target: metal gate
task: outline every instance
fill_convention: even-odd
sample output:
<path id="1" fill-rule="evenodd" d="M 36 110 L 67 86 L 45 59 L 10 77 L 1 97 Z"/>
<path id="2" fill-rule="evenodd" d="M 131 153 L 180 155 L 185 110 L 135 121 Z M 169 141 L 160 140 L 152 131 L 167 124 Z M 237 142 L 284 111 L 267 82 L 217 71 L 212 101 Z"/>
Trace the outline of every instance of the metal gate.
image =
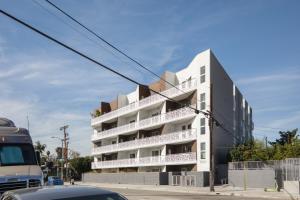
<path id="1" fill-rule="evenodd" d="M 186 175 L 172 175 L 172 185 L 175 186 L 196 186 L 196 176 Z"/>

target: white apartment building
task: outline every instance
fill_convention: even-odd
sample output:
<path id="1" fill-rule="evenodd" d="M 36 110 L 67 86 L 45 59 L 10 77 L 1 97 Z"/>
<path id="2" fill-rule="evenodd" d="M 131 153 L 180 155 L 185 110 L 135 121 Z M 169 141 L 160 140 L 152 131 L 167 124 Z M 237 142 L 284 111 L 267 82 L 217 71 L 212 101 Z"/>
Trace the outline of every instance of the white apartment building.
<path id="1" fill-rule="evenodd" d="M 213 134 L 213 146 L 215 154 L 216 164 L 222 164 L 227 162 L 228 151 L 233 145 L 252 138 L 253 123 L 252 118 L 252 109 L 218 61 L 210 49 L 197 55 L 187 67 L 175 73 L 167 71 L 162 75 L 162 79 L 146 87 L 140 85 L 132 93 L 125 95 L 118 95 L 116 99 L 110 103 L 102 102 L 97 114 L 101 114 L 91 120 L 91 125 L 94 131 L 91 138 L 92 143 L 93 169 L 100 173 L 121 172 L 152 172 L 209 171 L 210 163 L 210 134 Z M 209 132 L 208 119 L 202 114 L 196 114 L 194 110 L 187 107 L 188 105 L 203 111 L 210 111 L 223 125 L 229 132 L 215 125 L 213 133 Z M 159 92 L 180 103 L 180 105 L 152 92 L 149 88 Z M 210 104 L 210 87 L 213 83 L 213 100 L 212 111 Z M 167 80 L 171 85 L 162 80 Z"/>

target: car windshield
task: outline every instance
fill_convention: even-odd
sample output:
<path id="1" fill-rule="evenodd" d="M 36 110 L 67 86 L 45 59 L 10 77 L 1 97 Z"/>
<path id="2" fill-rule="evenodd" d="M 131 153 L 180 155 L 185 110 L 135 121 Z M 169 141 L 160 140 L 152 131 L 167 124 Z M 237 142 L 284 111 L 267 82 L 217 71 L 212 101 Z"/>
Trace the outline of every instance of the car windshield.
<path id="1" fill-rule="evenodd" d="M 35 153 L 32 145 L 28 144 L 0 144 L 0 165 L 3 166 L 23 165 L 36 165 Z"/>
<path id="2" fill-rule="evenodd" d="M 54 199 L 57 200 L 127 200 L 127 199 L 123 197 L 118 194 L 104 194 L 102 195 L 96 195 L 88 196 L 74 197 L 68 198 Z"/>

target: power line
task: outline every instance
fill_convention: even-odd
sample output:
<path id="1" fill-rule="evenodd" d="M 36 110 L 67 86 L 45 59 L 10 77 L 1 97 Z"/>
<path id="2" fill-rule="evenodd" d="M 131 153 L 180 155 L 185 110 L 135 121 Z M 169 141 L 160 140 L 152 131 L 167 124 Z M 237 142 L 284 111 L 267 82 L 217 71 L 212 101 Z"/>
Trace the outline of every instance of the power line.
<path id="1" fill-rule="evenodd" d="M 65 11 L 63 10 L 55 4 L 53 3 L 49 0 L 45 0 L 45 1 L 58 10 L 73 21 L 80 25 L 82 27 L 89 32 L 105 43 L 112 48 L 127 58 L 136 64 L 140 67 L 147 71 L 153 75 L 157 77 L 161 80 L 173 87 L 174 87 L 184 93 L 186 93 L 180 89 L 175 85 L 166 80 L 151 70 L 147 67 L 142 64 L 138 61 L 127 54 L 121 50 L 111 43 L 106 40 L 101 36 L 94 31 L 89 28 L 82 23 L 80 22 Z"/>
<path id="2" fill-rule="evenodd" d="M 94 31 L 89 28 L 81 22 L 80 22 L 68 13 L 58 6 L 50 1 L 51 0 L 44 0 L 48 3 L 53 7 L 59 11 L 73 21 L 95 36 L 103 42 L 127 58 L 131 61 L 138 65 L 140 67 L 149 72 L 153 75 L 157 77 L 161 80 L 175 88 L 180 91 L 184 94 L 186 94 L 186 93 L 175 85 L 166 80 L 142 64 L 138 61 L 127 54 L 125 53 L 114 45 L 106 40 L 105 40 L 103 36 L 101 36 Z M 86 37 L 90 40 L 96 43 L 97 43 L 85 35 L 83 36 Z M 60 19 L 59 17 L 54 14 L 53 13 L 51 14 L 56 16 L 56 17 Z M 115 57 L 116 55 L 111 52 Z M 197 99 L 198 103 L 199 102 L 201 101 Z M 44 9 L 48 9 L 46 8 L 44 7 Z M 71 25 L 66 24 L 69 26 Z M 78 33 L 78 30 L 74 30 L 77 31 Z M 140 72 L 137 68 L 136 69 Z M 73 29 L 75 28 L 73 27 L 72 27 Z M 32 0 L 34 1 L 36 0 Z"/>
<path id="3" fill-rule="evenodd" d="M 135 59 L 134 59 L 106 40 L 94 31 L 89 28 L 66 12 L 56 5 L 49 0 L 45 0 L 45 1 L 58 10 L 70 19 L 78 24 L 86 30 L 108 45 L 109 46 L 114 49 L 118 52 L 144 69 L 165 82 L 182 92 L 185 93 L 185 92 L 181 90 L 173 84 L 164 79 L 157 74 L 152 71 L 143 65 L 138 61 Z M 215 121 L 222 129 L 228 133 L 232 133 L 224 127 L 224 125 L 219 122 L 213 117 L 212 116 L 213 121 Z M 202 112 L 202 114 L 208 115 L 208 113 Z M 201 102 L 198 100 L 197 100 L 197 101 Z M 199 109 L 198 112 L 200 112 Z M 232 135 L 235 137 L 233 134 Z"/>
<path id="4" fill-rule="evenodd" d="M 106 40 L 98 34 L 73 17 L 65 11 L 53 3 L 49 0 L 45 0 L 45 1 L 58 10 L 70 19 L 78 24 L 86 30 L 91 33 L 99 39 L 118 52 L 136 64 L 160 79 L 177 89 L 185 94 L 185 92 L 181 90 L 173 84 L 164 79 L 143 65 L 138 61 L 127 54 Z M 211 116 L 214 122 L 226 132 L 232 134 L 233 137 L 236 137 L 230 131 L 225 128 L 223 124 L 218 121 L 215 117 Z M 76 29 L 70 25 L 63 21 L 65 24 L 69 26 L 77 32 L 78 32 L 85 37 L 86 37 L 91 41 L 96 42 Z M 208 113 L 201 111 L 198 110 L 193 108 L 197 114 L 198 113 L 200 112 L 208 117 Z M 153 92 L 161 95 L 164 96 L 170 100 L 179 104 L 179 102 L 177 102 L 153 90 L 148 87 Z M 47 10 L 45 7 L 44 7 L 39 3 L 34 0 L 32 0 L 36 3 L 40 5 L 39 6 Z M 60 19 L 59 17 L 49 11 L 48 12 Z M 222 115 L 224 114 L 219 113 L 223 119 L 227 119 Z M 200 102 L 199 100 L 196 101 Z M 114 54 L 113 54 L 113 55 L 117 56 Z M 212 115 L 212 113 L 209 114 Z"/>
<path id="5" fill-rule="evenodd" d="M 35 32 L 48 39 L 65 48 L 82 57 L 92 62 L 109 71 L 137 85 L 145 86 L 146 87 L 153 92 L 177 104 L 181 106 L 185 106 L 187 105 L 183 104 L 172 99 L 167 96 L 160 93 L 152 89 L 147 86 L 140 83 L 129 77 L 128 77 L 121 73 L 105 65 L 77 50 L 60 41 L 41 31 L 23 21 L 19 19 L 0 9 L 0 12 L 11 19 L 19 23 Z M 235 137 L 235 135 L 224 127 L 224 125 L 217 120 L 210 111 L 205 112 L 197 109 L 190 106 L 186 106 L 195 111 L 196 115 L 200 113 L 207 117 L 211 118 L 216 125 L 216 126 L 221 128 L 226 132 L 230 134 L 234 137 Z"/>
<path id="6" fill-rule="evenodd" d="M 183 104 L 172 99 L 167 96 L 160 93 L 140 83 L 129 77 L 128 77 L 121 73 L 105 65 L 77 50 L 60 41 L 41 31 L 23 21 L 19 19 L 0 9 L 0 12 L 6 16 L 19 23 L 37 33 L 54 42 L 80 56 L 92 62 L 109 71 L 137 85 L 145 86 L 146 87 L 153 92 L 181 106 L 185 106 L 187 105 Z M 189 108 L 195 111 L 196 114 L 202 113 L 203 114 L 206 116 L 209 115 L 207 112 L 201 111 L 197 109 L 190 106 L 187 106 Z"/>
<path id="7" fill-rule="evenodd" d="M 93 44 L 98 46 L 102 48 L 106 51 L 108 52 L 120 61 L 122 62 L 123 60 L 118 56 L 120 55 L 115 54 L 111 49 L 105 48 L 105 46 L 100 43 L 96 40 L 92 38 L 91 38 L 86 34 L 78 30 L 77 28 L 70 24 L 62 18 L 57 15 L 57 14 L 50 10 L 42 4 L 36 0 L 31 0 L 32 2 L 44 10 L 48 13 L 53 16 L 61 22 L 72 29 L 73 30 L 88 40 Z M 135 69 L 139 71 L 142 75 L 143 74 L 142 70 L 141 72 L 136 66 Z"/>

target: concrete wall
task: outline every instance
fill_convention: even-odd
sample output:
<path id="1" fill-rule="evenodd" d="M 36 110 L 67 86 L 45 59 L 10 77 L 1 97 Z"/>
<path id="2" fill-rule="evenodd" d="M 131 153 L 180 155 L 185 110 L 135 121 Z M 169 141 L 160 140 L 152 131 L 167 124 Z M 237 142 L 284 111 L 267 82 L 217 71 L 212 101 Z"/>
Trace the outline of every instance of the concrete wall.
<path id="1" fill-rule="evenodd" d="M 137 173 L 86 173 L 82 175 L 82 181 L 85 182 L 106 183 L 123 184 L 127 184 L 148 185 L 168 185 L 168 173 L 164 172 L 141 172 Z"/>
<path id="2" fill-rule="evenodd" d="M 243 187 L 246 183 L 246 187 L 253 188 L 275 188 L 276 183 L 275 176 L 275 171 L 272 169 L 263 169 L 261 170 L 228 170 L 228 184 L 235 187 Z"/>

